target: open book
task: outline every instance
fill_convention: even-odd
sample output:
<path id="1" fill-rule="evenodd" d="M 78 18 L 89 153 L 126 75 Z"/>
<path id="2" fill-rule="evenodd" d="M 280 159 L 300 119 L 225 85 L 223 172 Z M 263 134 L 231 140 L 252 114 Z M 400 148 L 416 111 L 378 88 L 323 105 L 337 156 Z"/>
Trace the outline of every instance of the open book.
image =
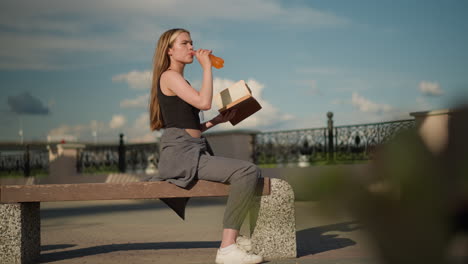
<path id="1" fill-rule="evenodd" d="M 261 109 L 261 107 L 257 100 L 253 97 L 250 89 L 244 80 L 240 80 L 231 86 L 223 90 L 218 94 L 215 95 L 214 99 L 218 106 L 218 111 L 221 113 L 231 109 L 237 109 L 235 116 L 229 121 L 233 126 L 237 124 L 243 120 L 256 112 Z"/>

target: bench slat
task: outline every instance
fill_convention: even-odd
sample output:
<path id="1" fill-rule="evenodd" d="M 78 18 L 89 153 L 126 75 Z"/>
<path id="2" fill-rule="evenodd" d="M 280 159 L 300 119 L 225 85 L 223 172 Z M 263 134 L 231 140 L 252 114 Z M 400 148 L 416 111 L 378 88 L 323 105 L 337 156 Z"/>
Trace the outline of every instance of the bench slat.
<path id="1" fill-rule="evenodd" d="M 180 197 L 206 197 L 227 196 L 229 193 L 229 185 L 221 183 L 199 180 L 191 189 L 187 190 L 167 182 L 140 182 L 118 183 L 93 183 L 71 184 L 20 185 L 6 185 L 0 186 L 0 202 L 5 203 L 28 202 L 76 201 L 95 200 L 108 200 L 141 199 L 171 198 Z M 270 194 L 270 178 L 264 178 L 262 194 L 266 195 Z"/>

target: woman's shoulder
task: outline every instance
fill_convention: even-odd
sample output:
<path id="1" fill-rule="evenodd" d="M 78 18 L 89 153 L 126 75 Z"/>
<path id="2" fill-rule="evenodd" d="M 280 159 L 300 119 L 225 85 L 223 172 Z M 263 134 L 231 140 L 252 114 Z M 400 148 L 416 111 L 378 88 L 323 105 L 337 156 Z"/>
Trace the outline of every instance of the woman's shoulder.
<path id="1" fill-rule="evenodd" d="M 172 70 L 167 70 L 161 74 L 161 80 L 174 79 L 176 79 L 183 78 L 181 74 L 179 72 Z"/>
<path id="2" fill-rule="evenodd" d="M 191 85 L 190 82 L 183 77 L 179 72 L 172 70 L 167 70 L 161 74 L 160 81 L 161 84 L 163 85 L 167 85 L 171 83 L 174 84 L 180 84 L 183 82 L 189 84 L 187 85 Z"/>

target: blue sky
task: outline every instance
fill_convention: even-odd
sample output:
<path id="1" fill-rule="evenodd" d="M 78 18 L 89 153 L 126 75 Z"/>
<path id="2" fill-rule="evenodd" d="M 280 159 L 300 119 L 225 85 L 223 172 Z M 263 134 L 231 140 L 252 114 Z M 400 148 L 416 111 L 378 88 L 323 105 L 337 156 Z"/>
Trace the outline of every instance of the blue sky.
<path id="1" fill-rule="evenodd" d="M 239 129 L 254 129 L 263 131 L 321 127 L 326 125 L 326 112 L 333 111 L 335 126 L 411 118 L 410 112 L 451 108 L 468 95 L 468 37 L 467 0 L 391 0 L 385 1 L 357 0 L 283 1 L 275 0 L 203 1 L 173 0 L 169 1 L 147 0 L 126 1 L 120 0 L 1 0 L 0 5 L 0 141 L 18 141 L 20 128 L 26 140 L 43 140 L 67 137 L 88 141 L 116 141 L 122 131 L 129 141 L 153 141 L 159 134 L 149 131 L 147 106 L 152 58 L 156 42 L 161 33 L 170 28 L 181 27 L 190 30 L 196 48 L 208 48 L 225 60 L 225 68 L 214 71 L 214 83 L 216 92 L 241 79 L 246 80 L 263 106 L 262 110 L 236 127 L 227 124 L 219 126 L 216 130 Z M 185 76 L 196 88 L 200 86 L 201 70 L 197 61 L 186 67 Z M 216 114 L 214 107 L 203 115 L 208 119 Z"/>

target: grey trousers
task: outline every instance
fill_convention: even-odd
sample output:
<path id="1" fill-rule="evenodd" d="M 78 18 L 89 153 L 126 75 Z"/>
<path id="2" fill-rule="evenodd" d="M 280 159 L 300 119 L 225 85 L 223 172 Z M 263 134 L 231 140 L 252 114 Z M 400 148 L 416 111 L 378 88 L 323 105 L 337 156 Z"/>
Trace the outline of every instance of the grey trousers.
<path id="1" fill-rule="evenodd" d="M 212 153 L 206 138 L 194 138 L 187 133 L 184 129 L 178 128 L 166 128 L 161 138 L 161 152 L 158 166 L 159 174 L 154 180 L 165 180 L 183 188 L 189 188 L 194 179 L 198 179 L 225 183 L 230 183 L 230 192 L 225 211 L 223 223 L 224 228 L 227 228 L 239 230 L 252 204 L 255 200 L 258 180 L 261 176 L 261 172 L 259 168 L 252 163 L 246 161 L 210 155 L 207 154 Z M 161 200 L 170 206 L 177 214 L 183 218 L 186 204 L 189 198 L 170 198 Z"/>
<path id="2" fill-rule="evenodd" d="M 253 163 L 246 161 L 203 154 L 200 157 L 198 166 L 197 175 L 197 179 L 226 183 L 230 183 L 230 191 L 227 202 L 223 220 L 223 227 L 231 229 L 240 230 L 242 224 L 247 214 L 255 199 L 256 189 L 259 179 L 261 176 L 261 170 Z"/>

